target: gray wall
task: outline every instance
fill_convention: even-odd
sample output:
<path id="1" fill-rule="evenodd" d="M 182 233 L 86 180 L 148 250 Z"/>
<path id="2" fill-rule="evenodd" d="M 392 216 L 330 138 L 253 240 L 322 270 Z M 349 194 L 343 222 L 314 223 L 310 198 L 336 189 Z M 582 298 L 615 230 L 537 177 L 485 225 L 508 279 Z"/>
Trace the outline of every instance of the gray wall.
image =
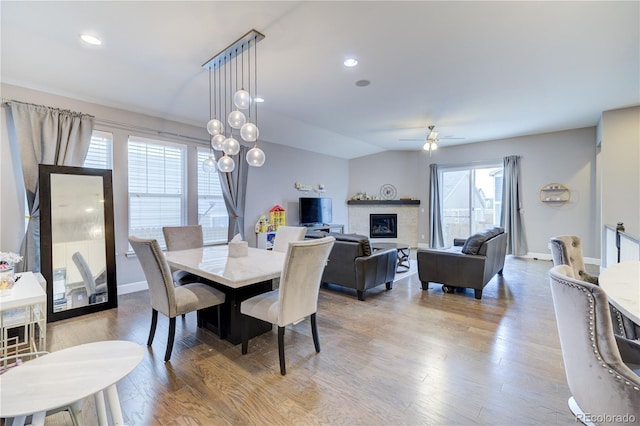
<path id="1" fill-rule="evenodd" d="M 523 200 L 525 227 L 530 254 L 549 254 L 548 241 L 551 236 L 563 234 L 574 234 L 582 237 L 585 256 L 599 258 L 599 241 L 595 237 L 593 224 L 596 219 L 595 194 L 595 149 L 596 127 L 585 128 L 516 138 L 440 148 L 430 156 L 425 152 L 388 152 L 350 160 L 349 196 L 362 191 L 377 194 L 382 183 L 390 183 L 396 186 L 399 196 L 404 195 L 412 196 L 421 200 L 419 212 L 419 244 L 428 244 L 428 210 L 429 164 L 434 163 L 445 166 L 494 161 L 502 162 L 502 158 L 509 155 L 520 155 L 522 159 Z M 571 201 L 560 207 L 551 207 L 539 201 L 539 190 L 544 184 L 558 181 L 571 189 Z"/>
<path id="2" fill-rule="evenodd" d="M 603 112 L 601 123 L 601 142 L 600 165 L 602 211 L 601 209 L 602 225 L 614 225 L 618 222 L 624 222 L 626 232 L 636 237 L 640 236 L 640 107 L 634 107 Z"/>

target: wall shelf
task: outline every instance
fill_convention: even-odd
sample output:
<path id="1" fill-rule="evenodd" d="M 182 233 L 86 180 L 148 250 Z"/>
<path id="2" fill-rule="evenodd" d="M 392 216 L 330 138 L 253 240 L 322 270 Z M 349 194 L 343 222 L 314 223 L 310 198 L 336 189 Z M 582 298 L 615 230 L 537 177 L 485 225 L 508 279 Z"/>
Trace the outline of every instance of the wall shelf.
<path id="1" fill-rule="evenodd" d="M 539 192 L 539 198 L 541 202 L 554 207 L 560 206 L 570 201 L 571 197 L 571 191 L 567 187 L 560 183 L 549 183 L 541 188 Z"/>

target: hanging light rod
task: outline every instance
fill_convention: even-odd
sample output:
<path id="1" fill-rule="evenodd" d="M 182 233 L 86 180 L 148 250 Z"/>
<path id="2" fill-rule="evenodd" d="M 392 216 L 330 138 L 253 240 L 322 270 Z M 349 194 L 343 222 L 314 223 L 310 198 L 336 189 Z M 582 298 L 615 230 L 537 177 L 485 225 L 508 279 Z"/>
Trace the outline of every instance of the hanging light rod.
<path id="1" fill-rule="evenodd" d="M 242 47 L 250 41 L 257 43 L 266 37 L 263 34 L 253 29 L 244 35 L 210 59 L 202 65 L 206 70 L 213 69 L 214 63 L 218 66 L 222 66 L 233 59 L 242 52 Z"/>

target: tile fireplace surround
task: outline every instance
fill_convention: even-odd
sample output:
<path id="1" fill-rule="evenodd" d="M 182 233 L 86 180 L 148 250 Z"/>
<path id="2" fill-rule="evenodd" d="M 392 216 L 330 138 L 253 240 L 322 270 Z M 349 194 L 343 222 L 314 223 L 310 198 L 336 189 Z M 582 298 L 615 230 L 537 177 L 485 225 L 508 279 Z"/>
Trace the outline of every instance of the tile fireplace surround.
<path id="1" fill-rule="evenodd" d="M 397 238 L 374 238 L 371 242 L 398 242 L 407 244 L 412 248 L 417 248 L 418 244 L 418 217 L 419 201 L 413 200 L 407 203 L 383 201 L 358 201 L 350 200 L 348 203 L 348 225 L 349 233 L 354 233 L 369 236 L 369 214 L 397 214 Z"/>

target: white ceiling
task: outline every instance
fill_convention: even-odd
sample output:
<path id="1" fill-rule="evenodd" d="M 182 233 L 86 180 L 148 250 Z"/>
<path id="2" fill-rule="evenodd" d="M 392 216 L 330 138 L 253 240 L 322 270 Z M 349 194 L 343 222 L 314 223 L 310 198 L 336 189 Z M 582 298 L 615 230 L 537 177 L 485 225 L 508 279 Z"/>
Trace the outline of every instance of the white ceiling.
<path id="1" fill-rule="evenodd" d="M 118 1 L 106 2 L 34 2 L 1 1 L 1 81 L 7 83 L 202 126 L 209 119 L 208 74 L 201 65 L 253 27 L 267 37 L 258 44 L 258 88 L 266 102 L 258 108 L 261 139 L 349 159 L 385 150 L 420 150 L 422 141 L 402 142 L 398 139 L 426 137 L 428 125 L 434 124 L 441 135 L 465 139 L 440 142 L 441 146 L 520 136 L 596 125 L 602 111 L 640 104 L 640 2 L 481 2 L 395 2 L 389 1 L 323 2 Z M 84 46 L 77 36 L 88 30 L 104 39 L 101 47 Z M 358 67 L 347 69 L 341 63 L 351 54 L 360 60 Z M 356 87 L 355 82 L 364 78 L 372 82 L 368 87 Z"/>

